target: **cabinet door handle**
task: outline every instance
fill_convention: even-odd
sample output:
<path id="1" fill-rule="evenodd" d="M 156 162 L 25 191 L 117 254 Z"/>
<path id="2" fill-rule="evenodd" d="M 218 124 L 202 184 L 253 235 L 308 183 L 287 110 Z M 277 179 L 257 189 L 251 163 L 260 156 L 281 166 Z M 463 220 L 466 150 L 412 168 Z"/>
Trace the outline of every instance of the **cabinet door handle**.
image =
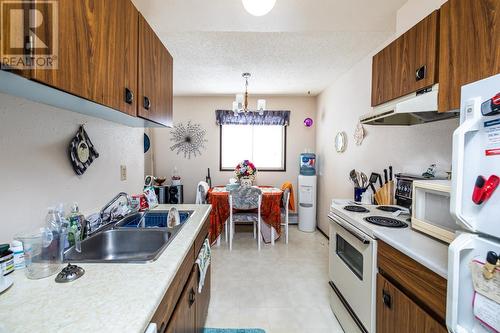
<path id="1" fill-rule="evenodd" d="M 383 303 L 386 307 L 390 309 L 392 304 L 391 295 L 387 292 L 384 289 L 382 292 L 382 297 Z"/>
<path id="2" fill-rule="evenodd" d="M 134 99 L 134 95 L 132 91 L 128 88 L 125 88 L 125 102 L 128 104 L 132 104 L 132 103 Z"/>
<path id="3" fill-rule="evenodd" d="M 426 67 L 425 65 L 417 69 L 415 73 L 415 77 L 416 81 L 419 81 L 425 78 L 426 74 Z"/>
<path id="4" fill-rule="evenodd" d="M 149 110 L 151 107 L 151 103 L 150 99 L 146 96 L 144 96 L 143 103 L 143 107 L 147 110 Z"/>
<path id="5" fill-rule="evenodd" d="M 191 289 L 190 293 L 189 294 L 189 305 L 190 309 L 191 307 L 195 302 L 196 298 L 196 294 L 194 290 L 195 289 Z"/>
<path id="6" fill-rule="evenodd" d="M 166 329 L 166 323 L 165 321 L 163 322 L 162 323 L 159 329 L 158 328 L 158 333 L 164 333 Z"/>

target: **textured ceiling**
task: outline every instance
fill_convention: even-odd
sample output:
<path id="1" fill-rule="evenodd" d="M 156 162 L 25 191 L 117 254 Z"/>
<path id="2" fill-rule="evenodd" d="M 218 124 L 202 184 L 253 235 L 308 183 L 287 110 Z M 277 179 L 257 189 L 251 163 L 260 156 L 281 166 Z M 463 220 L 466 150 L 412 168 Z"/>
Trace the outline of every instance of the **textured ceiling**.
<path id="1" fill-rule="evenodd" d="M 265 17 L 254 17 L 246 13 L 240 0 L 133 0 L 136 5 L 174 56 L 174 94 L 179 95 L 231 94 L 243 91 L 244 83 L 240 73 L 249 71 L 253 74 L 249 84 L 249 92 L 253 94 L 306 94 L 310 91 L 314 95 L 321 91 L 368 53 L 394 33 L 396 12 L 406 0 L 277 0 L 275 8 Z"/>

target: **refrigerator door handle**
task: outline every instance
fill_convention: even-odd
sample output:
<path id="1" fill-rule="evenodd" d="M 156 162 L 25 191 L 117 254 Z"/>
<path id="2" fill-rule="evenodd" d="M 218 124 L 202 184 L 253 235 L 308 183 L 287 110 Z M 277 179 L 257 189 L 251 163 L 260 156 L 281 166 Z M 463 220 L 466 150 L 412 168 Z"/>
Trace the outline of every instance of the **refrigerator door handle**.
<path id="1" fill-rule="evenodd" d="M 460 277 L 460 261 L 461 253 L 465 250 L 469 250 L 474 248 L 473 246 L 474 240 L 479 236 L 470 234 L 460 234 L 450 245 L 448 251 L 448 270 L 447 293 L 447 300 L 446 321 L 449 332 L 458 333 L 458 305 Z"/>
<path id="2" fill-rule="evenodd" d="M 462 217 L 463 189 L 463 185 L 464 181 L 463 177 L 464 173 L 465 145 L 465 140 L 467 133 L 478 131 L 481 117 L 480 107 L 481 103 L 481 98 L 475 98 L 467 101 L 463 110 L 465 119 L 465 120 L 455 131 L 453 135 L 453 164 L 452 168 L 453 172 L 452 183 L 452 188 L 454 192 L 451 198 L 451 203 L 450 207 L 452 215 L 453 215 L 470 229 L 473 230 L 470 224 Z"/>

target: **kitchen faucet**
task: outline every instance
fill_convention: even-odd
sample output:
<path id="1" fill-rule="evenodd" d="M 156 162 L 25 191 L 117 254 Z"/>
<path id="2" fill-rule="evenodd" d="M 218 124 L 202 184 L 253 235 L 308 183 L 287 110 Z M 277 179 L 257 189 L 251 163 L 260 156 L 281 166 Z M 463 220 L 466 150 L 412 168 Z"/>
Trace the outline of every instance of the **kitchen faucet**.
<path id="1" fill-rule="evenodd" d="M 128 194 L 124 192 L 120 192 L 110 201 L 102 208 L 98 214 L 94 214 L 95 217 L 91 223 L 90 218 L 86 223 L 86 238 L 94 234 L 103 228 L 113 222 L 114 218 L 114 214 L 118 208 L 118 207 L 111 208 L 109 214 L 105 214 L 106 210 L 113 206 L 120 198 L 125 197 L 127 202 L 128 207 L 131 207 L 131 202 L 130 198 Z"/>
<path id="2" fill-rule="evenodd" d="M 122 197 L 126 197 L 128 207 L 132 206 L 131 205 L 131 202 L 128 194 L 124 192 L 120 192 L 109 202 L 101 209 L 100 213 L 101 223 L 105 221 L 105 211 L 110 207 Z M 112 221 L 113 217 L 113 212 L 116 210 L 111 209 L 110 213 L 109 214 L 109 220 L 108 222 Z"/>

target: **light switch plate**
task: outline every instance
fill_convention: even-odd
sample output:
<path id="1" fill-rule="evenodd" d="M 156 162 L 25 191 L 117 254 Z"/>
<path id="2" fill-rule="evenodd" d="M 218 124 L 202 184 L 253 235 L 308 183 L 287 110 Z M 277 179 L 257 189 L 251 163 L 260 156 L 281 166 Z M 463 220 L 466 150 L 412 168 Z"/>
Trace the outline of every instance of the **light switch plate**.
<path id="1" fill-rule="evenodd" d="M 127 179 L 127 170 L 126 165 L 121 165 L 120 168 L 120 180 L 122 181 L 126 181 Z"/>

